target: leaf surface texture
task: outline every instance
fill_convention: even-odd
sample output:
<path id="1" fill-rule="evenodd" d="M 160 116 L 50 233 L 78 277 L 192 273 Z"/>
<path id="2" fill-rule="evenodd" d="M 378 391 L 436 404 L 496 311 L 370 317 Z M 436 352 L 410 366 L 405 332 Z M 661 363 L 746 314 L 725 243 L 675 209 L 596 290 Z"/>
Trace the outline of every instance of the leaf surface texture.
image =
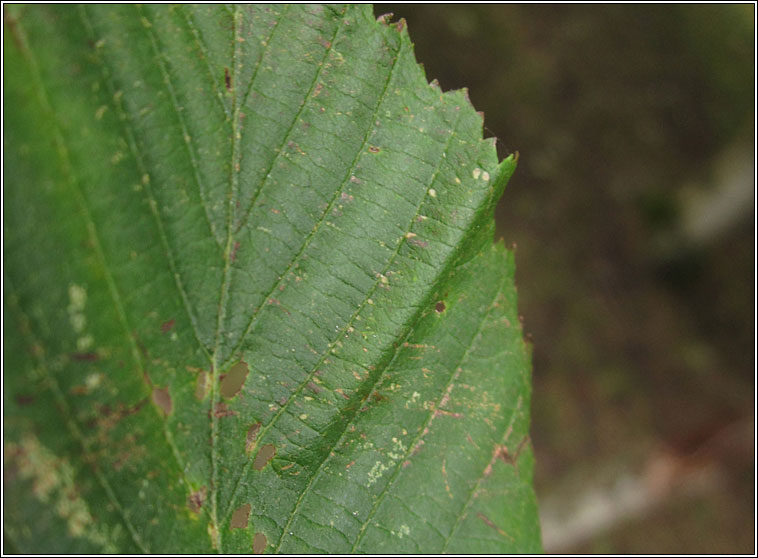
<path id="1" fill-rule="evenodd" d="M 530 552 L 540 548 L 528 434 L 530 365 L 516 311 L 512 254 L 493 242 L 493 208 L 516 165 L 513 156 L 499 163 L 492 140 L 482 140 L 482 121 L 462 91 L 443 93 L 423 75 L 403 23 L 376 22 L 369 6 L 264 5 L 5 6 L 4 261 L 6 537 L 21 552 L 423 552 Z"/>

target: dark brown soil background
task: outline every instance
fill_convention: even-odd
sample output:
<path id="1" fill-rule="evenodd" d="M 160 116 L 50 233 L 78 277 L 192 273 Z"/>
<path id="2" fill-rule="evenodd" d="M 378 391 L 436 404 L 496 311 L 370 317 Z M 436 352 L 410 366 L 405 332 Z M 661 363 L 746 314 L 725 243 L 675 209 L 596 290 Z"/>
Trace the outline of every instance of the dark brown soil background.
<path id="1" fill-rule="evenodd" d="M 754 5 L 376 5 L 375 13 L 405 18 L 428 79 L 438 78 L 443 90 L 468 87 L 473 104 L 485 113 L 486 136 L 497 136 L 501 155 L 519 150 L 519 166 L 497 210 L 498 230 L 509 246 L 515 242 L 520 313 L 533 350 L 532 440 L 537 457 L 536 486 L 541 507 L 546 550 L 560 552 L 659 553 L 755 553 L 754 411 L 755 407 Z"/>

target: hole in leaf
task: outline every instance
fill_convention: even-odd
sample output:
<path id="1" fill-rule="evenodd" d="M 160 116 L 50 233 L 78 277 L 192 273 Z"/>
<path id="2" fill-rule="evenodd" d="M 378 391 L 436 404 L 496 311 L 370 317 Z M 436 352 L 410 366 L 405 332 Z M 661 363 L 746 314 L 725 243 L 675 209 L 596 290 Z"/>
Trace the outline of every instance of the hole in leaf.
<path id="1" fill-rule="evenodd" d="M 229 369 L 227 373 L 221 377 L 220 384 L 220 392 L 223 397 L 228 398 L 234 397 L 240 390 L 249 372 L 248 365 L 244 361 L 240 361 Z"/>
<path id="2" fill-rule="evenodd" d="M 249 516 L 251 509 L 251 505 L 248 503 L 246 503 L 237 508 L 234 512 L 231 519 L 230 524 L 230 529 L 241 528 L 246 528 L 248 524 L 249 520 Z"/>
<path id="3" fill-rule="evenodd" d="M 267 544 L 267 540 L 264 534 L 260 533 L 256 533 L 253 539 L 252 550 L 254 554 L 263 554 L 265 550 Z"/>
<path id="4" fill-rule="evenodd" d="M 260 450 L 256 456 L 253 464 L 253 468 L 258 471 L 262 470 L 269 461 L 274 457 L 276 453 L 276 449 L 274 445 L 270 444 L 265 444 L 267 445 L 262 446 Z"/>
<path id="5" fill-rule="evenodd" d="M 172 400 L 168 390 L 168 388 L 156 388 L 153 390 L 152 397 L 153 401 L 157 406 L 161 408 L 166 415 L 170 414 L 172 410 Z"/>

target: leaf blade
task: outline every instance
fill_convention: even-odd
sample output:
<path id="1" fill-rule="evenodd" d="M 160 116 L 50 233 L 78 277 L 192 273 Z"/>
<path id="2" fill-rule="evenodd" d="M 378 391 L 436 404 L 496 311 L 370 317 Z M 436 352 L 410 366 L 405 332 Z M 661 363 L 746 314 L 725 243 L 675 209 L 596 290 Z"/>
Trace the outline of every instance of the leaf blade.
<path id="1" fill-rule="evenodd" d="M 368 7 L 258 6 L 203 12 L 201 7 L 100 7 L 72 11 L 54 7 L 16 11 L 6 36 L 15 37 L 12 97 L 33 118 L 13 120 L 6 175 L 16 213 L 5 213 L 9 242 L 6 301 L 15 300 L 36 340 L 19 343 L 43 348 L 39 362 L 51 369 L 37 389 L 52 389 L 69 419 L 70 442 L 56 451 L 75 463 L 77 442 L 100 473 L 109 503 L 140 550 L 319 551 L 474 548 L 519 550 L 539 548 L 528 445 L 528 365 L 515 311 L 511 258 L 502 247 L 492 248 L 492 208 L 516 165 L 512 157 L 498 165 L 493 143 L 481 140 L 481 121 L 463 92 L 444 93 L 426 83 L 404 26 L 376 23 Z M 36 422 L 37 405 L 10 411 L 21 432 L 35 432 L 52 448 L 49 417 Z M 505 400 L 484 405 L 456 396 L 468 375 L 486 397 Z M 496 475 L 518 492 L 518 506 L 498 509 Z M 31 155 L 33 122 L 53 131 L 54 143 Z M 373 463 L 355 449 L 355 432 L 362 428 L 373 446 Z M 32 212 L 17 184 L 43 184 Z M 363 481 L 340 484 L 329 476 L 339 466 Z M 104 496 L 85 482 L 84 502 L 101 502 Z M 528 459 L 499 460 L 514 453 L 512 434 Z M 421 500 L 421 515 L 400 498 L 408 493 Z M 28 259 L 22 247 L 31 242 L 40 253 Z M 510 352 L 482 356 L 507 341 Z M 61 272 L 53 278 L 46 261 L 60 262 Z M 355 491 L 350 502 L 339 501 L 346 485 Z M 415 461 L 432 460 L 419 477 Z M 418 399 L 427 381 L 430 399 Z M 381 418 L 393 407 L 395 422 Z M 96 533 L 91 513 L 86 532 Z M 39 312 L 39 300 L 54 311 Z"/>

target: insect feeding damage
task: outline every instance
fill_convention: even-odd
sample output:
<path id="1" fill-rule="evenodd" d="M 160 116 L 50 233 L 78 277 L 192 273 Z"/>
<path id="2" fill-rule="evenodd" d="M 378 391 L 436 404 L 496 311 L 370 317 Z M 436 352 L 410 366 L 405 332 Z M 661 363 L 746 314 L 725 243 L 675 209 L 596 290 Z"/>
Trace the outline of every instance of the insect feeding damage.
<path id="1" fill-rule="evenodd" d="M 258 471 L 262 470 L 275 455 L 276 453 L 276 449 L 274 445 L 270 444 L 265 444 L 260 450 L 256 456 L 253 465 L 254 470 Z"/>
<path id="2" fill-rule="evenodd" d="M 265 550 L 267 543 L 266 536 L 262 533 L 257 533 L 254 535 L 252 547 L 253 554 L 263 554 Z"/>
<path id="3" fill-rule="evenodd" d="M 220 392 L 223 397 L 228 399 L 236 396 L 242 387 L 249 372 L 249 367 L 244 361 L 240 361 L 229 369 L 227 373 L 222 375 L 220 379 Z"/>
<path id="4" fill-rule="evenodd" d="M 234 512 L 231 519 L 230 524 L 230 529 L 243 528 L 247 528 L 249 521 L 249 517 L 251 510 L 251 504 L 247 503 L 238 507 Z"/>

